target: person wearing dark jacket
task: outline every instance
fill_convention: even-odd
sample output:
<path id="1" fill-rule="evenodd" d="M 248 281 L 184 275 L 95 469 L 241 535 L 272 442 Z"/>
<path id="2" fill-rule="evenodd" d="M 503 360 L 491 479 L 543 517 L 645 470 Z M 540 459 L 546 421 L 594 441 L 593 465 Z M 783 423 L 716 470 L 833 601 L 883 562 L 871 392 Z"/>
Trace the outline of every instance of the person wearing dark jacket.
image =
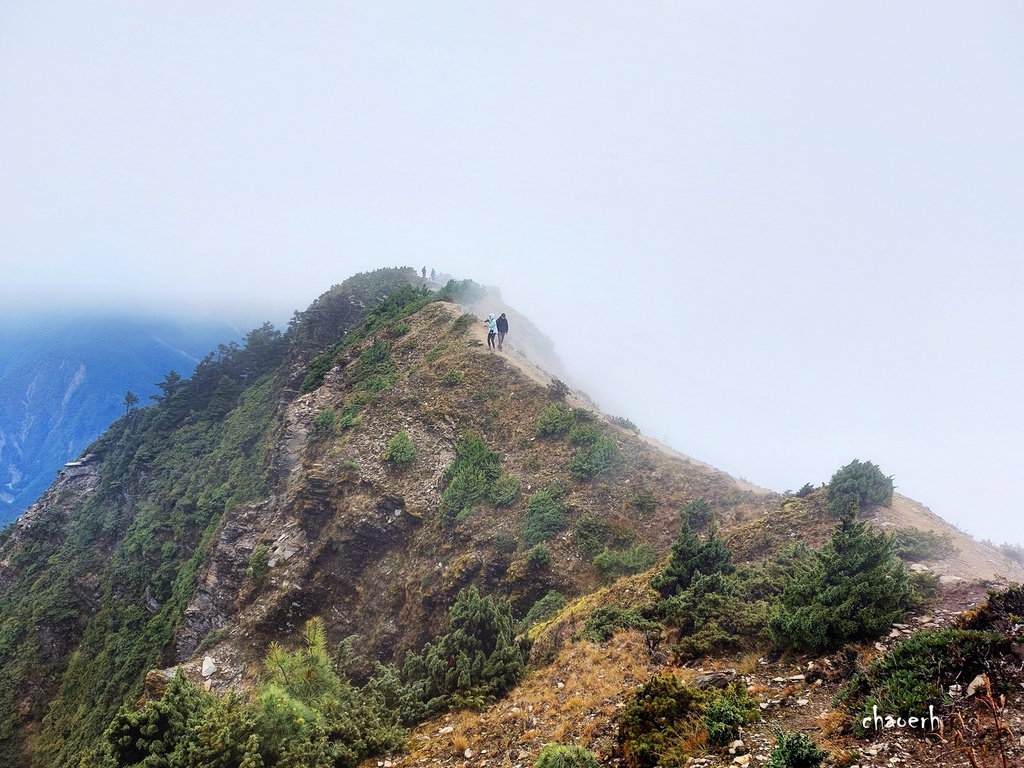
<path id="1" fill-rule="evenodd" d="M 496 324 L 498 335 L 498 349 L 502 350 L 504 337 L 508 332 L 508 321 L 505 314 L 503 312 L 497 320 Z"/>

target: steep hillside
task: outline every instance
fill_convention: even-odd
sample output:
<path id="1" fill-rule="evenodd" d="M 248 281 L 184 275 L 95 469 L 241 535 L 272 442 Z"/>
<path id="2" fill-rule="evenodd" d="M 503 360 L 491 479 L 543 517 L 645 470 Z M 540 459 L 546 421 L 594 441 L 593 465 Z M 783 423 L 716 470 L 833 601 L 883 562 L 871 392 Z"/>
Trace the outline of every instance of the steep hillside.
<path id="1" fill-rule="evenodd" d="M 1022 579 L 1020 571 L 901 496 L 888 507 L 864 503 L 859 519 L 832 514 L 826 487 L 786 497 L 749 485 L 640 436 L 626 419 L 610 419 L 547 373 L 557 362 L 539 330 L 509 339 L 505 353 L 487 351 L 480 317 L 496 299 L 470 284 L 453 283 L 431 295 L 411 270 L 380 270 L 334 285 L 281 334 L 268 326 L 250 333 L 244 346 L 207 359 L 188 382 L 164 379 L 160 403 L 122 417 L 0 541 L 0 761 L 5 765 L 137 765 L 147 758 L 167 765 L 354 765 L 365 756 L 388 753 L 392 762 L 531 765 L 545 742 L 578 743 L 606 761 L 641 767 L 656 743 L 664 765 L 695 755 L 706 765 L 767 756 L 774 724 L 831 738 L 837 755 L 855 748 L 854 715 L 830 701 L 854 673 L 918 627 L 939 630 L 986 593 L 981 579 Z M 962 621 L 986 647 L 987 669 L 1002 691 L 1016 685 L 1005 659 L 1017 635 L 1011 603 Z M 687 738 L 628 730 L 651 719 L 636 693 L 656 690 L 694 706 Z M 860 607 L 806 621 L 794 612 L 828 592 L 839 602 L 856 596 Z M 731 668 L 711 686 L 742 680 L 722 693 L 688 693 L 699 668 Z M 748 732 L 750 743 L 729 756 L 720 739 Z M 708 713 L 727 710 L 740 719 L 717 732 Z M 864 521 L 899 535 L 878 538 Z M 910 579 L 895 555 L 897 546 L 914 574 Z M 406 743 L 402 729 L 426 720 Z M 829 620 L 845 635 L 818 631 Z M 809 703 L 829 724 L 815 723 Z"/>
<path id="2" fill-rule="evenodd" d="M 443 302 L 430 304 L 394 331 L 347 351 L 317 389 L 289 404 L 273 459 L 273 473 L 284 480 L 268 503 L 231 511 L 199 581 L 201 585 L 179 638 L 178 660 L 187 660 L 208 633 L 228 628 L 228 640 L 210 654 L 230 659 L 233 670 L 250 665 L 270 640 L 285 638 L 311 616 L 322 615 L 335 636 L 357 635 L 356 650 L 382 662 L 397 660 L 438 633 L 456 593 L 468 584 L 509 598 L 518 617 L 552 589 L 570 597 L 585 594 L 605 582 L 590 560 L 608 543 L 623 550 L 646 544 L 653 556 L 666 551 L 677 533 L 677 509 L 690 499 L 703 495 L 729 516 L 760 515 L 774 504 L 773 495 L 742 490 L 725 474 L 651 450 L 640 437 L 593 414 L 593 427 L 616 442 L 619 452 L 610 468 L 592 481 L 575 480 L 567 469 L 577 449 L 569 440 L 538 438 L 537 425 L 542 413 L 560 400 L 501 356 L 485 352 L 476 319 L 468 329 L 457 306 Z M 453 462 L 460 439 L 475 432 L 500 456 L 501 473 L 519 483 L 518 497 L 499 508 L 482 497 L 464 511 L 442 512 L 446 471 Z M 564 511 L 542 543 L 550 555 L 550 568 L 529 567 L 530 542 L 525 533 L 530 495 L 555 483 L 565 483 Z M 261 544 L 270 547 L 273 563 L 266 583 L 258 589 L 245 583 L 250 554 Z M 375 392 L 376 382 L 367 388 L 366 357 L 381 342 L 390 348 L 384 366 L 394 381 Z M 401 469 L 384 459 L 389 442 L 403 430 L 415 447 L 416 459 Z M 601 540 L 581 542 L 589 525 Z M 215 685 L 236 682 L 217 674 Z"/>

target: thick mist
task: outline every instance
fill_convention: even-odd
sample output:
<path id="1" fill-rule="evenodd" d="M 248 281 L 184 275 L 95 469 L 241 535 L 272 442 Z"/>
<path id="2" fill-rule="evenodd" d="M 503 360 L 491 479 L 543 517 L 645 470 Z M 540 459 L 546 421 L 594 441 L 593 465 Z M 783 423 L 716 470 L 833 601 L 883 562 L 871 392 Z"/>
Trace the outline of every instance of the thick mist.
<path id="1" fill-rule="evenodd" d="M 736 6 L 526 2 L 486 8 L 438 2 L 424 7 L 348 3 L 300 8 L 184 2 L 167 9 L 111 3 L 86 6 L 60 1 L 4 7 L 0 35 L 0 301 L 8 311 L 113 308 L 211 316 L 250 328 L 267 319 L 278 325 L 354 272 L 395 265 L 432 268 L 500 287 L 504 298 L 550 335 L 572 378 L 606 410 L 630 417 L 648 434 L 748 481 L 780 491 L 823 481 L 853 458 L 877 462 L 903 492 L 979 537 L 1024 542 L 1018 484 L 1024 462 L 1020 296 L 1024 283 L 1024 104 L 1022 11 L 1014 4 L 919 3 L 831 8 L 809 3 Z"/>

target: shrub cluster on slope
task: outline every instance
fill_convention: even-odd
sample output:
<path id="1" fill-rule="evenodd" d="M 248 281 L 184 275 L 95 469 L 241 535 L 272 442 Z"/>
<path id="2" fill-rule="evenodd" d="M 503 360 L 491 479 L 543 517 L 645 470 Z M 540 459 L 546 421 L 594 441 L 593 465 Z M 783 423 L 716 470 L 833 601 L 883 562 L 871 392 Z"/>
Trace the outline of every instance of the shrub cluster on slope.
<path id="1" fill-rule="evenodd" d="M 306 768 L 353 768 L 366 757 L 399 748 L 405 740 L 405 727 L 435 712 L 458 706 L 483 706 L 519 682 L 525 669 L 526 650 L 514 637 L 508 602 L 482 596 L 472 588 L 460 592 L 449 614 L 451 631 L 408 658 L 401 675 L 395 667 L 376 664 L 371 678 L 359 688 L 346 675 L 344 646 L 337 657 L 328 653 L 324 625 L 318 618 L 307 621 L 300 649 L 288 651 L 272 643 L 264 662 L 264 675 L 252 700 L 211 694 L 192 684 L 180 672 L 161 698 L 147 701 L 142 707 L 126 706 L 118 712 L 103 735 L 102 743 L 87 753 L 82 764 L 113 768 L 158 765 L 302 766 Z"/>
<path id="2" fill-rule="evenodd" d="M 630 768 L 653 768 L 660 765 L 683 765 L 688 757 L 709 747 L 721 747 L 738 737 L 740 727 L 759 718 L 759 709 L 741 685 L 734 684 L 726 688 L 703 690 L 685 685 L 674 674 L 663 674 L 652 679 L 625 705 L 619 725 L 618 736 L 623 764 Z"/>

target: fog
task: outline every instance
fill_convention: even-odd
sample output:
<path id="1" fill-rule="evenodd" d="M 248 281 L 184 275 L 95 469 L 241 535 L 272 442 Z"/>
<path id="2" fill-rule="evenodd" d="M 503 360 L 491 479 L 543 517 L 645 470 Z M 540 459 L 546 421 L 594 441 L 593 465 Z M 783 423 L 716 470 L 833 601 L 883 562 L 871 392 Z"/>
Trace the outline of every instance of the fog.
<path id="1" fill-rule="evenodd" d="M 852 458 L 875 461 L 909 495 L 980 538 L 1024 542 L 1020 481 L 1024 450 L 1021 292 L 1024 284 L 1024 12 L 1018 4 L 749 3 L 258 3 L 0 2 L 0 301 L 5 309 L 110 308 L 217 315 L 252 326 L 267 318 L 278 323 L 354 272 L 394 265 L 432 268 L 500 287 L 505 299 L 550 334 L 572 378 L 607 411 L 632 418 L 644 432 L 750 482 L 779 491 L 825 481 Z"/>

